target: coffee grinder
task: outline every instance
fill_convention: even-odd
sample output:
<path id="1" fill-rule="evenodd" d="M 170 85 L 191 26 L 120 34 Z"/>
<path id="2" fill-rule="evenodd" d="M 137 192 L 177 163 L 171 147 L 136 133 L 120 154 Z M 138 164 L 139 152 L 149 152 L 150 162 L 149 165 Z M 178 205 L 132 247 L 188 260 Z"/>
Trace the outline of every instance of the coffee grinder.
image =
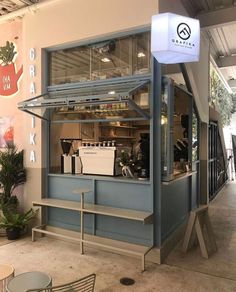
<path id="1" fill-rule="evenodd" d="M 141 133 L 140 135 L 139 148 L 137 160 L 137 168 L 138 174 L 137 172 L 138 179 L 143 180 L 147 180 L 149 177 L 150 167 L 149 169 L 150 157 L 150 150 L 149 133 Z"/>
<path id="2" fill-rule="evenodd" d="M 71 159 L 70 150 L 72 145 L 72 141 L 68 139 L 60 139 L 61 146 L 63 153 L 61 156 L 61 173 L 71 173 Z"/>

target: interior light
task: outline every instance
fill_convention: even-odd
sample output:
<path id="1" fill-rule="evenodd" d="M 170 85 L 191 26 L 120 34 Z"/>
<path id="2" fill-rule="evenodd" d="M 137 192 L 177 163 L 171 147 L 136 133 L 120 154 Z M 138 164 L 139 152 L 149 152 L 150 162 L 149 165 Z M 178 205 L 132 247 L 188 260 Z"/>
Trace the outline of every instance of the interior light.
<path id="1" fill-rule="evenodd" d="M 111 95 L 115 94 L 115 91 L 109 91 L 108 94 L 112 94 Z"/>
<path id="2" fill-rule="evenodd" d="M 162 115 L 161 118 L 161 125 L 167 124 L 167 117 L 166 117 Z"/>
<path id="3" fill-rule="evenodd" d="M 145 54 L 142 52 L 140 52 L 137 54 L 138 58 L 145 57 Z"/>
<path id="4" fill-rule="evenodd" d="M 107 62 L 109 62 L 112 61 L 108 58 L 105 57 L 100 60 L 105 63 Z"/>

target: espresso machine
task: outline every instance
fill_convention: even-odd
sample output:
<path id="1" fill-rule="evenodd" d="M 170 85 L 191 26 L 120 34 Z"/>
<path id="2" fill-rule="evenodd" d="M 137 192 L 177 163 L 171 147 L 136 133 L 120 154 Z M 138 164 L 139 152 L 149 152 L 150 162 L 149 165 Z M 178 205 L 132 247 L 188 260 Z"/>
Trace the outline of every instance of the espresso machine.
<path id="1" fill-rule="evenodd" d="M 141 180 L 146 180 L 149 178 L 150 170 L 150 164 L 149 166 L 150 160 L 150 140 L 149 133 L 141 133 L 140 135 L 139 148 L 137 158 L 137 171 L 138 179 Z"/>

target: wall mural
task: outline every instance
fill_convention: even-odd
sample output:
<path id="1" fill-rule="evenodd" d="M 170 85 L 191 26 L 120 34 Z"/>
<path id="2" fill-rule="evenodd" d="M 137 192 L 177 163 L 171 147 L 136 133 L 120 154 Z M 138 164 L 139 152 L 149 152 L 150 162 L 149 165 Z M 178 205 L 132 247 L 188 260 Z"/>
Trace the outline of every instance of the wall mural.
<path id="1" fill-rule="evenodd" d="M 23 72 L 23 64 L 20 68 L 18 72 L 16 71 L 15 60 L 17 55 L 16 46 L 11 42 L 7 41 L 5 46 L 1 46 L 0 49 L 0 63 L 1 61 L 0 70 L 0 96 L 9 96 L 13 95 L 18 92 L 18 82 Z"/>
<path id="2" fill-rule="evenodd" d="M 7 116 L 5 117 L 0 117 L 0 148 L 2 148 L 6 147 L 6 144 L 9 143 L 13 143 L 14 141 L 14 132 L 13 121 L 13 117 Z"/>

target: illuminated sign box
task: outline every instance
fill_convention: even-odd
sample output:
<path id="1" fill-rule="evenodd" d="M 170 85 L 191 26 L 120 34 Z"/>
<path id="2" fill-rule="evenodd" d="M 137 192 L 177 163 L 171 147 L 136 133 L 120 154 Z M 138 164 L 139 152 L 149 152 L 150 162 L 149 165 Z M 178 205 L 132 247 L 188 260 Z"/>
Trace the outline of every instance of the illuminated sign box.
<path id="1" fill-rule="evenodd" d="M 195 62 L 199 60 L 200 34 L 200 27 L 199 20 L 183 16 L 178 15 L 171 13 L 163 13 L 161 14 L 155 15 L 152 17 L 151 40 L 151 51 L 153 55 L 159 63 L 169 64 L 191 62 Z"/>

